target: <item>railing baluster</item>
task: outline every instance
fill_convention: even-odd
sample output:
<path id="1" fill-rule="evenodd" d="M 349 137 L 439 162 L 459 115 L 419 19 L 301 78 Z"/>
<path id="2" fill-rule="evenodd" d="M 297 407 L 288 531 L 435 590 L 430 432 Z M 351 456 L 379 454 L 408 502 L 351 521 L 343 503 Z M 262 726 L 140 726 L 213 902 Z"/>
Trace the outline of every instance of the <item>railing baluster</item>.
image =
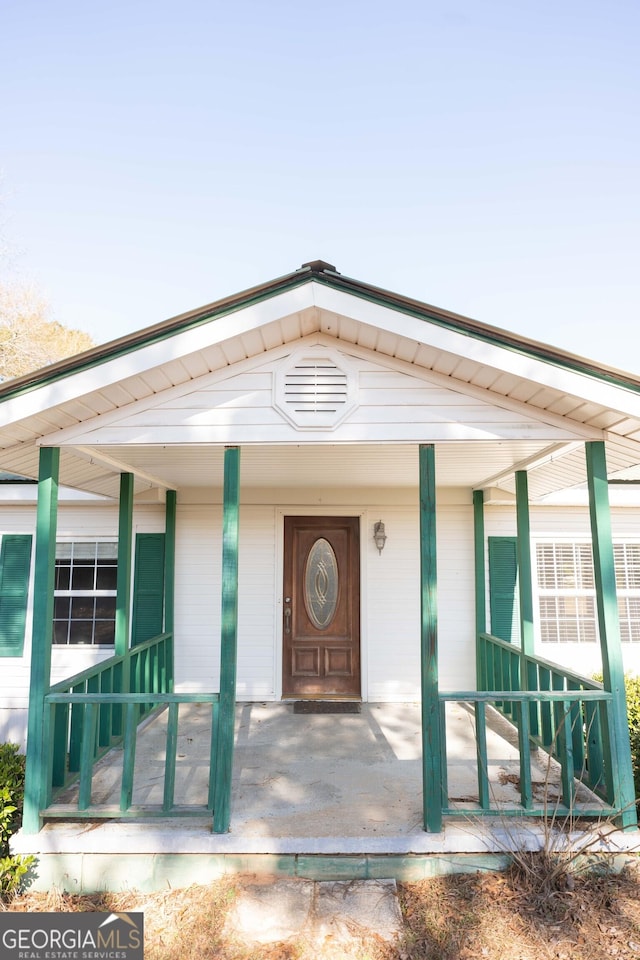
<path id="1" fill-rule="evenodd" d="M 112 705 L 108 703 L 101 703 L 99 711 L 98 747 L 108 747 L 111 742 L 112 714 Z M 112 693 L 113 669 L 105 669 L 100 676 L 100 693 Z"/>
<path id="2" fill-rule="evenodd" d="M 446 702 L 441 701 L 439 706 L 441 734 L 440 739 L 441 748 L 440 765 L 441 805 L 445 808 L 448 804 L 448 770 L 447 747 L 446 710 Z"/>
<path id="3" fill-rule="evenodd" d="M 84 718 L 82 734 L 80 766 L 80 779 L 78 803 L 78 810 L 83 811 L 88 809 L 91 804 L 91 797 L 97 726 L 97 704 L 91 702 L 84 705 Z"/>
<path id="4" fill-rule="evenodd" d="M 585 758 L 585 719 L 583 712 L 581 701 L 576 700 L 571 702 L 570 709 L 570 716 L 574 770 L 579 780 L 584 782 L 586 769 Z M 572 679 L 567 679 L 567 690 L 578 691 L 582 688 L 578 682 Z"/>
<path id="5" fill-rule="evenodd" d="M 541 725 L 541 743 L 545 750 L 549 749 L 553 742 L 552 706 L 549 701 L 541 700 L 540 703 Z M 551 689 L 551 680 L 549 668 L 544 667 L 539 667 L 539 688 L 542 693 Z"/>
<path id="6" fill-rule="evenodd" d="M 71 709 L 70 733 L 69 762 L 68 768 L 71 773 L 75 773 L 79 771 L 83 720 L 84 720 L 84 704 L 73 703 Z M 85 681 L 71 687 L 72 693 L 85 693 Z"/>
<path id="7" fill-rule="evenodd" d="M 561 767 L 561 778 L 563 803 L 570 808 L 574 806 L 575 790 L 573 752 L 573 740 L 571 726 L 571 711 L 569 701 L 557 701 L 555 705 L 558 757 Z"/>
<path id="8" fill-rule="evenodd" d="M 518 701 L 517 706 L 520 770 L 520 785 L 521 805 L 526 809 L 531 809 L 533 802 L 530 748 L 530 728 L 529 723 L 530 717 L 529 704 L 525 701 Z"/>
<path id="9" fill-rule="evenodd" d="M 216 700 L 212 703 L 211 722 L 211 735 L 210 748 L 209 771 L 209 784 L 207 806 L 208 811 L 213 811 L 214 807 L 214 797 L 217 766 L 217 744 L 218 722 L 218 701 Z"/>
<path id="10" fill-rule="evenodd" d="M 120 809 L 123 813 L 131 807 L 133 793 L 136 743 L 138 703 L 127 702 L 125 710 L 125 724 L 122 779 Z"/>
<path id="11" fill-rule="evenodd" d="M 163 810 L 169 812 L 173 806 L 176 774 L 176 764 L 179 704 L 171 702 L 168 711 L 166 744 L 163 806 Z"/>
<path id="12" fill-rule="evenodd" d="M 479 803 L 484 810 L 490 809 L 490 797 L 488 757 L 486 733 L 486 703 L 482 701 L 477 701 L 474 705 L 475 719 L 476 745 Z"/>
<path id="13" fill-rule="evenodd" d="M 69 704 L 57 703 L 52 705 L 53 709 L 53 746 L 52 769 L 52 787 L 59 787 L 64 785 L 66 778 L 67 752 L 69 733 Z"/>
<path id="14" fill-rule="evenodd" d="M 587 783 L 592 790 L 600 795 L 606 795 L 606 788 L 602 736 L 602 727 L 600 715 L 602 707 L 602 702 L 585 702 L 586 730 L 585 734 L 586 744 Z"/>

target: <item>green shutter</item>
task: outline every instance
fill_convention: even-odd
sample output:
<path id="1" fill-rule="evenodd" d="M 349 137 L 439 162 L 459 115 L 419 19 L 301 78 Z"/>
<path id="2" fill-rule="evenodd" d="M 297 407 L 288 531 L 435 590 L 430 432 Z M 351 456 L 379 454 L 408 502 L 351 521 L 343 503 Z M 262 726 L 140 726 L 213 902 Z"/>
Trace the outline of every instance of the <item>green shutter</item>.
<path id="1" fill-rule="evenodd" d="M 23 654 L 30 569 L 32 535 L 5 535 L 2 539 L 0 554 L 0 657 L 17 657 Z"/>
<path id="2" fill-rule="evenodd" d="M 519 642 L 519 609 L 517 593 L 517 577 L 518 573 L 517 552 L 517 537 L 488 537 L 489 557 L 490 607 L 491 635 L 510 642 Z"/>
<path id="3" fill-rule="evenodd" d="M 158 635 L 163 632 L 164 614 L 163 606 L 164 598 L 164 569 L 165 535 L 161 533 L 141 533 L 136 535 L 132 628 L 132 647 Z"/>

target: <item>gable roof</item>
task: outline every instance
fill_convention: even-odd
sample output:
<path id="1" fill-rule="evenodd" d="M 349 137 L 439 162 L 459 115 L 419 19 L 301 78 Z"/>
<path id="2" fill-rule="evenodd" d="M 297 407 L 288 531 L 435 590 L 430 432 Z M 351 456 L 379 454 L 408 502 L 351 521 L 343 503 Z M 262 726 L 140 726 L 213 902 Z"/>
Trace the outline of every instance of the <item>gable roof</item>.
<path id="1" fill-rule="evenodd" d="M 560 349 L 553 346 L 387 290 L 343 275 L 333 265 L 321 260 L 307 262 L 293 272 L 123 336 L 0 384 L 0 403 L 5 399 L 111 360 L 193 328 L 314 280 L 334 289 L 344 291 L 365 299 L 487 343 L 497 345 L 524 355 L 631 390 L 640 391 L 640 377 L 633 374 Z"/>
<path id="2" fill-rule="evenodd" d="M 382 360 L 447 389 L 522 415 L 523 431 L 519 444 L 492 446 L 491 454 L 474 445 L 475 469 L 466 474 L 467 485 L 511 489 L 513 468 L 536 468 L 533 497 L 583 481 L 583 439 L 607 439 L 610 471 L 617 476 L 633 476 L 640 459 L 640 378 L 508 332 L 344 276 L 324 261 L 312 261 L 290 274 L 97 347 L 0 386 L 0 468 L 28 476 L 36 476 L 38 444 L 56 445 L 65 438 L 69 454 L 60 478 L 69 485 L 114 496 L 117 470 L 131 470 L 138 479 L 138 491 L 152 487 L 161 489 L 175 484 L 166 454 L 161 472 L 143 444 L 94 447 L 73 443 L 74 429 L 85 422 L 97 427 L 115 411 L 134 409 L 174 390 L 183 391 L 206 376 L 224 377 L 268 357 L 287 356 L 298 342 L 332 342 L 350 354 Z M 548 425 L 549 442 L 527 442 L 526 422 Z M 460 476 L 458 460 L 471 459 L 471 447 L 463 454 L 449 445 L 442 457 L 451 460 L 451 476 Z M 220 448 L 234 439 L 218 432 L 207 446 Z M 220 460 L 219 449 L 210 449 L 210 481 Z M 415 435 L 414 442 L 430 442 L 434 437 Z M 375 461 L 381 465 L 385 455 L 377 448 Z M 184 446 L 175 458 L 180 461 L 186 463 Z M 399 464 L 401 450 L 397 449 L 390 457 Z M 343 468 L 350 453 L 341 451 Z M 203 448 L 198 451 L 198 462 L 203 464 Z M 558 443 L 559 436 L 577 443 Z M 412 463 L 413 450 L 408 449 L 407 462 Z M 396 476 L 389 462 L 389 476 Z"/>

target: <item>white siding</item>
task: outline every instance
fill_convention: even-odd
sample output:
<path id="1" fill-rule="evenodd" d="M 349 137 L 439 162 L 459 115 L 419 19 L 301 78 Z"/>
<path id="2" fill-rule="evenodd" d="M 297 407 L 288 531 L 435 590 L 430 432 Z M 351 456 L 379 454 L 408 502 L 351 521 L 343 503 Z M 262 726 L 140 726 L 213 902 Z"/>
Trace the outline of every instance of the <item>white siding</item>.
<path id="1" fill-rule="evenodd" d="M 574 439 L 576 430 L 569 429 L 554 415 L 535 412 L 514 401 L 486 400 L 475 389 L 453 388 L 427 373 L 420 377 L 407 372 L 408 366 L 390 358 L 382 365 L 378 354 L 362 351 L 359 356 L 350 355 L 331 346 L 331 354 L 349 370 L 350 389 L 358 398 L 343 421 L 331 429 L 320 416 L 316 424 L 311 416 L 303 426 L 293 426 L 274 401 L 274 385 L 284 358 L 280 349 L 268 361 L 241 363 L 241 371 L 230 377 L 226 372 L 207 375 L 159 395 L 124 405 L 87 423 L 61 432 L 57 442 L 80 444 L 194 444 L 226 442 L 232 435 L 234 444 L 316 442 L 319 433 L 329 433 L 338 442 L 469 440 L 473 441 L 514 438 L 555 440 Z M 318 343 L 288 356 L 291 364 L 299 354 L 325 356 L 328 347 Z"/>
<path id="2" fill-rule="evenodd" d="M 28 704 L 31 650 L 33 584 L 31 580 L 23 657 L 0 658 L 0 741 L 10 739 L 23 745 L 26 738 L 26 720 Z M 116 505 L 61 505 L 59 509 L 57 539 L 118 539 L 118 511 Z M 52 649 L 51 678 L 54 684 L 113 655 L 113 647 L 63 647 L 54 645 Z M 14 504 L 0 511 L 0 537 L 5 533 L 30 533 L 34 535 L 32 558 L 32 578 L 33 574 L 33 554 L 35 550 L 35 506 Z M 139 507 L 134 509 L 134 529 L 155 532 L 164 530 L 164 507 Z"/>
<path id="3" fill-rule="evenodd" d="M 530 526 L 532 546 L 532 562 L 534 598 L 534 621 L 537 621 L 537 606 L 535 564 L 535 546 L 537 541 L 569 542 L 574 541 L 592 541 L 588 506 L 564 507 L 530 507 Z M 536 629 L 536 653 L 545 659 L 562 664 L 586 676 L 600 671 L 602 664 L 599 643 L 541 643 Z M 487 507 L 485 511 L 485 536 L 516 536 L 516 520 L 515 507 Z M 640 510 L 613 507 L 611 511 L 613 539 L 640 541 Z M 633 673 L 640 673 L 640 643 L 622 643 L 624 670 Z"/>

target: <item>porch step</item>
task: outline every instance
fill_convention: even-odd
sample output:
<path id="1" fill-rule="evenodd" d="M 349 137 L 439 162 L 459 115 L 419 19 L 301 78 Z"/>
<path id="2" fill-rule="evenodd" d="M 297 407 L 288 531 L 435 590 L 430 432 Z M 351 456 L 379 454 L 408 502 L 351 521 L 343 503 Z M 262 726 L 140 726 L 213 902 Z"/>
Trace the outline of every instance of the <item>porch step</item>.
<path id="1" fill-rule="evenodd" d="M 227 918 L 228 929 L 247 943 L 264 944 L 279 942 L 302 936 L 319 946 L 326 940 L 342 942 L 373 935 L 390 942 L 402 934 L 403 924 L 395 879 L 347 881 L 320 881 L 281 879 L 243 885 Z"/>

